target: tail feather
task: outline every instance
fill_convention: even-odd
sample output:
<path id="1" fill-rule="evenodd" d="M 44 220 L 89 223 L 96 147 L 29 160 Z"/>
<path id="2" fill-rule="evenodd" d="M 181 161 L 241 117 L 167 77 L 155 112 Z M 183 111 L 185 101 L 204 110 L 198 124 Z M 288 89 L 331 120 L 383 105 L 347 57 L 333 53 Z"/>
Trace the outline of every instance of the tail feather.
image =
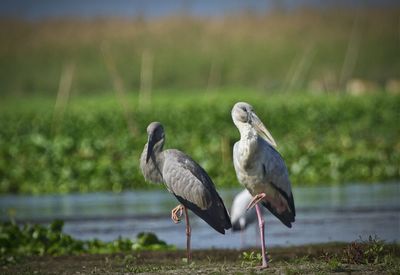
<path id="1" fill-rule="evenodd" d="M 291 223 L 295 221 L 295 214 L 289 210 L 287 208 L 284 212 L 280 213 L 277 212 L 274 207 L 272 207 L 270 203 L 265 201 L 262 201 L 262 205 L 265 207 L 276 217 L 285 225 L 290 228 L 292 227 L 292 225 Z"/>
<path id="2" fill-rule="evenodd" d="M 291 223 L 295 221 L 296 211 L 294 203 L 293 195 L 292 194 L 288 194 L 285 192 L 275 184 L 271 182 L 272 186 L 276 189 L 283 198 L 282 199 L 286 200 L 286 201 L 288 205 L 288 209 L 281 213 L 278 213 L 275 209 L 269 202 L 265 201 L 262 202 L 263 206 L 267 208 L 273 214 L 284 224 L 288 227 L 291 228 Z"/>

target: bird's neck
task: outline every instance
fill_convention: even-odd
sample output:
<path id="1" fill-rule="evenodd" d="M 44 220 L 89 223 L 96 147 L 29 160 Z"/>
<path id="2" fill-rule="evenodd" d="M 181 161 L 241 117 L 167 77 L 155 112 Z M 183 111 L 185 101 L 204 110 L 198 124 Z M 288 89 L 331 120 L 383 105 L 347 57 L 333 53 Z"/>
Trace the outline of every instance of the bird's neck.
<path id="1" fill-rule="evenodd" d="M 164 144 L 160 142 L 160 143 L 155 144 L 153 148 L 153 152 L 148 161 L 149 162 L 145 162 L 145 156 L 146 158 L 148 144 L 146 144 L 144 149 L 142 158 L 144 158 L 142 161 L 145 166 L 142 170 L 146 180 L 156 183 L 163 183 L 162 171 L 164 162 L 164 156 L 162 151 L 163 147 Z"/>
<path id="2" fill-rule="evenodd" d="M 258 137 L 258 135 L 256 131 L 251 127 L 247 125 L 245 125 L 239 129 L 240 133 L 240 138 L 239 145 L 242 157 L 245 159 L 247 159 L 253 154 L 257 147 Z"/>
<path id="3" fill-rule="evenodd" d="M 154 145 L 153 150 L 153 154 L 156 159 L 157 160 L 161 160 L 162 158 L 162 154 L 164 143 L 163 141 L 160 141 Z"/>
<path id="4" fill-rule="evenodd" d="M 163 168 L 164 160 L 163 150 L 164 142 L 161 141 L 161 142 L 156 143 L 153 148 L 153 153 L 150 158 L 151 159 L 153 164 L 155 165 L 160 169 L 162 169 Z"/>

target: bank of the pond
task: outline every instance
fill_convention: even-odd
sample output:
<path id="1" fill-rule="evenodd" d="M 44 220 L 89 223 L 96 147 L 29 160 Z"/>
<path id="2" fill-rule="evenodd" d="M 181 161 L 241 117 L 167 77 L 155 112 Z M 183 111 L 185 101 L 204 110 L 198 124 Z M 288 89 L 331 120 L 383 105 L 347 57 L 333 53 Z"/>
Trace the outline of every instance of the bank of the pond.
<path id="1" fill-rule="evenodd" d="M 189 264 L 185 262 L 185 251 L 159 251 L 134 253 L 95 255 L 63 256 L 39 256 L 23 257 L 0 267 L 0 273 L 5 274 L 120 274 L 141 273 L 150 274 L 154 273 L 173 274 L 256 274 L 260 273 L 279 274 L 333 274 L 344 273 L 367 274 L 400 274 L 400 245 L 387 245 L 378 242 L 361 244 L 353 243 L 349 244 L 339 243 L 333 243 L 321 245 L 312 245 L 282 248 L 270 248 L 269 253 L 272 260 L 268 269 L 263 271 L 256 268 L 259 263 L 258 248 L 247 250 L 202 250 L 193 252 L 193 261 Z"/>
<path id="2" fill-rule="evenodd" d="M 337 184 L 345 182 L 382 182 L 400 179 L 400 133 L 398 124 L 400 97 L 383 94 L 368 95 L 361 97 L 337 96 L 316 96 L 304 94 L 271 95 L 238 89 L 211 94 L 193 93 L 186 95 L 172 92 L 155 94 L 153 104 L 139 109 L 136 96 L 129 97 L 126 105 L 133 106 L 130 112 L 124 113 L 116 98 L 109 96 L 94 98 L 73 98 L 64 112 L 53 113 L 54 105 L 51 99 L 9 99 L 0 104 L 0 193 L 56 193 L 110 191 L 118 192 L 122 190 L 144 188 L 156 188 L 160 186 L 146 184 L 138 168 L 140 153 L 147 138 L 145 129 L 149 122 L 157 120 L 164 124 L 166 131 L 166 148 L 179 148 L 188 153 L 206 169 L 218 187 L 239 186 L 233 167 L 231 154 L 233 144 L 238 140 L 239 135 L 231 120 L 230 111 L 236 101 L 247 101 L 254 105 L 258 115 L 265 123 L 277 141 L 278 149 L 286 161 L 292 182 L 296 185 Z"/>

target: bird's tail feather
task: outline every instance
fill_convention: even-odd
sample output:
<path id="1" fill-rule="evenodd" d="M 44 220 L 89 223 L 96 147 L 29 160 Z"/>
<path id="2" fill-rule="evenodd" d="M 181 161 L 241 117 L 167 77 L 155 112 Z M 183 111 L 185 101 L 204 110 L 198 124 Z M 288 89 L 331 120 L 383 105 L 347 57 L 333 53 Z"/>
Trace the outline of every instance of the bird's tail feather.
<path id="1" fill-rule="evenodd" d="M 175 197 L 185 206 L 206 222 L 213 228 L 221 234 L 225 234 L 225 230 L 230 229 L 232 226 L 229 216 L 225 207 L 222 202 L 222 207 L 219 205 L 213 204 L 209 209 L 203 210 L 196 205 L 186 200 L 179 196 Z M 223 215 L 218 215 L 222 210 L 224 211 Z"/>
<path id="2" fill-rule="evenodd" d="M 284 212 L 280 213 L 277 212 L 274 207 L 273 208 L 269 202 L 262 201 L 261 204 L 265 207 L 276 217 L 285 225 L 290 228 L 292 227 L 292 225 L 291 223 L 295 221 L 295 214 L 289 210 L 287 208 Z"/>

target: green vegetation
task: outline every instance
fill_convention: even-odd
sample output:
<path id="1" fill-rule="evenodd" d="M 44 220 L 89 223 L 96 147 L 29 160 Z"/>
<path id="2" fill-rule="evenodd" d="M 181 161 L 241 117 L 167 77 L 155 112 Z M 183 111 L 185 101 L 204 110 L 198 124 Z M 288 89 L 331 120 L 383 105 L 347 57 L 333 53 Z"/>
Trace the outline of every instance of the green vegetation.
<path id="1" fill-rule="evenodd" d="M 139 91 L 143 54 L 147 53 L 148 67 L 152 69 L 152 87 L 156 89 L 211 89 L 217 87 L 248 87 L 261 90 L 296 90 L 308 87 L 321 87 L 329 91 L 344 88 L 348 80 L 355 78 L 370 80 L 382 88 L 389 79 L 399 79 L 400 65 L 398 23 L 399 8 L 381 9 L 341 9 L 304 9 L 272 12 L 265 15 L 245 14 L 212 18 L 195 18 L 188 16 L 180 16 L 147 20 L 142 18 L 126 19 L 109 19 L 105 18 L 94 20 L 65 19 L 29 22 L 6 20 L 0 22 L 0 94 L 53 94 L 57 91 L 62 73 L 67 64 L 75 64 L 71 93 L 92 94 L 109 91 L 112 87 L 113 77 L 108 70 L 104 56 L 111 58 L 125 90 Z"/>
<path id="2" fill-rule="evenodd" d="M 35 255 L 60 255 L 83 254 L 97 254 L 114 253 L 138 251 L 151 250 L 157 251 L 162 250 L 174 250 L 175 246 L 168 245 L 163 241 L 159 240 L 155 234 L 151 233 L 139 233 L 136 242 L 126 239 L 120 237 L 116 240 L 111 242 L 104 242 L 97 239 L 91 240 L 80 240 L 72 238 L 71 236 L 62 232 L 63 228 L 63 221 L 56 220 L 48 227 L 36 224 L 34 225 L 27 224 L 23 226 L 19 226 L 11 222 L 0 222 L 0 262 L 11 262 L 15 261 L 15 257 Z"/>
<path id="3" fill-rule="evenodd" d="M 384 241 L 379 239 L 377 236 L 369 236 L 368 240 L 360 239 L 349 244 L 343 249 L 342 253 L 327 253 L 322 256 L 327 261 L 334 266 L 339 266 L 342 264 L 379 264 L 388 263 L 390 255 L 391 257 L 393 252 L 394 251 L 390 251 L 390 248 L 386 246 Z"/>
<path id="4" fill-rule="evenodd" d="M 150 107 L 138 108 L 136 98 L 130 96 L 127 101 L 135 110 L 129 114 L 137 131 L 129 131 L 122 111 L 115 98 L 107 96 L 101 97 L 73 98 L 68 106 L 64 116 L 53 122 L 53 102 L 48 98 L 35 98 L 23 100 L 11 99 L 1 102 L 0 131 L 0 193 L 55 193 L 101 191 L 110 190 L 115 192 L 135 188 L 163 188 L 159 185 L 146 184 L 139 170 L 139 158 L 147 138 L 146 127 L 152 120 L 162 121 L 166 130 L 166 148 L 177 148 L 189 154 L 207 170 L 218 187 L 238 186 L 232 163 L 232 147 L 240 135 L 230 119 L 230 109 L 236 101 L 245 100 L 253 104 L 257 112 L 277 140 L 278 149 L 286 161 L 292 182 L 296 185 L 335 184 L 358 181 L 363 182 L 392 181 L 400 179 L 400 129 L 398 123 L 400 104 L 400 96 L 374 95 L 361 97 L 296 95 L 289 94 L 275 95 L 239 90 L 220 93 L 209 93 L 185 95 L 176 93 L 165 95 L 161 93 L 156 94 Z"/>
<path id="5" fill-rule="evenodd" d="M 244 251 L 240 257 L 241 259 L 241 265 L 242 267 L 247 266 L 251 266 L 251 267 L 259 265 L 262 260 L 262 256 L 261 253 L 257 253 L 253 251 L 250 252 Z"/>
<path id="6" fill-rule="evenodd" d="M 243 14 L 212 18 L 196 18 L 185 15 L 151 20 L 136 18 L 129 20 L 116 19 L 86 20 L 73 19 L 28 22 L 8 19 L 0 19 L 0 92 L 4 97 L 0 104 L 0 193 L 57 193 L 102 191 L 111 190 L 115 192 L 135 188 L 158 188 L 144 183 L 138 168 L 138 160 L 146 138 L 145 128 L 150 121 L 157 120 L 164 124 L 167 132 L 167 148 L 178 148 L 188 153 L 206 169 L 219 187 L 238 186 L 231 160 L 231 149 L 239 134 L 230 120 L 230 109 L 235 101 L 244 100 L 251 102 L 278 142 L 278 148 L 287 162 L 294 185 L 328 184 L 355 181 L 369 182 L 399 180 L 400 176 L 400 136 L 398 124 L 400 100 L 395 94 L 399 87 L 400 56 L 398 52 L 398 9 L 326 10 L 300 9 L 291 11 L 275 11 L 265 15 Z M 345 96 L 346 86 L 353 78 L 361 78 L 358 89 L 372 92 L 360 98 Z M 299 91 L 337 92 L 337 95 L 313 96 Z M 382 93 L 389 80 L 391 93 Z M 59 98 L 55 113 L 54 106 L 57 90 Z M 150 95 L 152 103 L 145 101 Z M 114 89 L 116 97 L 110 96 Z"/>

